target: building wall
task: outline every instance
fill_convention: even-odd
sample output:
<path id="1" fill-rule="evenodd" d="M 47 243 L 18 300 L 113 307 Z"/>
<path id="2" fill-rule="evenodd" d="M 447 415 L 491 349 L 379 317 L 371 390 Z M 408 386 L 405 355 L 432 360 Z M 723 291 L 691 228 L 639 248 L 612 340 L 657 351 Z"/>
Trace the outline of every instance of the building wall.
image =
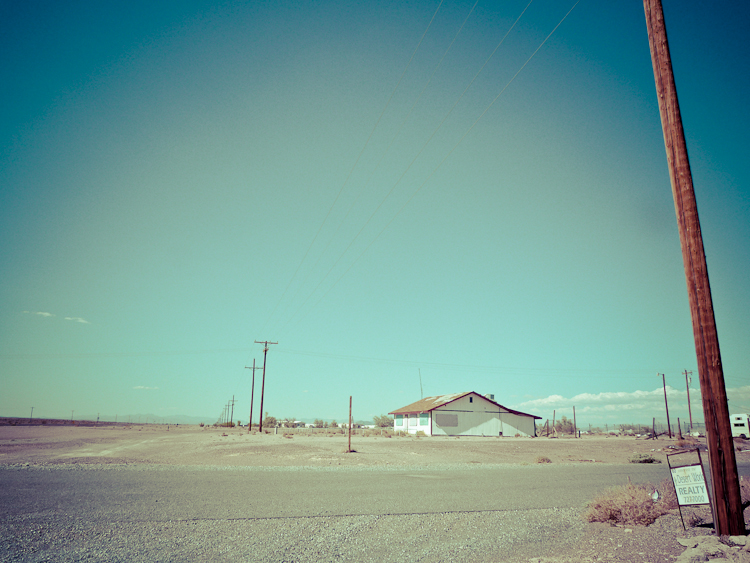
<path id="1" fill-rule="evenodd" d="M 514 436 L 518 434 L 525 436 L 535 436 L 535 425 L 533 417 L 521 416 L 503 410 L 496 405 L 477 395 L 469 395 L 432 411 L 432 435 L 500 436 Z"/>
<path id="2" fill-rule="evenodd" d="M 422 414 L 400 415 L 396 415 L 394 418 L 394 431 L 400 431 L 407 432 L 411 434 L 415 434 L 420 431 L 424 432 L 427 436 L 431 435 L 430 413 L 420 413 Z"/>
<path id="3" fill-rule="evenodd" d="M 522 416 L 508 412 L 478 395 L 471 394 L 426 413 L 406 415 L 394 415 L 394 430 L 415 434 L 421 430 L 427 435 L 470 436 L 535 436 L 535 419 L 530 416 Z"/>

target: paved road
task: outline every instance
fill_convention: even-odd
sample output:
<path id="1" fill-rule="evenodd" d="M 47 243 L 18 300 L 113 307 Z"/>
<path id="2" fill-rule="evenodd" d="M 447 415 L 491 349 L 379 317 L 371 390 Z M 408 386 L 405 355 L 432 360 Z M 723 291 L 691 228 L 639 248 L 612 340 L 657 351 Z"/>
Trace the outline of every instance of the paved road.
<path id="1" fill-rule="evenodd" d="M 70 470 L 30 468 L 0 471 L 0 518 L 14 515 L 118 521 L 165 521 L 175 519 L 215 519 L 380 514 L 395 514 L 534 509 L 579 507 L 608 486 L 625 483 L 629 475 L 633 482 L 658 482 L 669 476 L 665 466 L 615 466 L 591 464 L 572 466 L 519 466 L 442 470 L 269 470 L 193 468 L 118 468 Z"/>

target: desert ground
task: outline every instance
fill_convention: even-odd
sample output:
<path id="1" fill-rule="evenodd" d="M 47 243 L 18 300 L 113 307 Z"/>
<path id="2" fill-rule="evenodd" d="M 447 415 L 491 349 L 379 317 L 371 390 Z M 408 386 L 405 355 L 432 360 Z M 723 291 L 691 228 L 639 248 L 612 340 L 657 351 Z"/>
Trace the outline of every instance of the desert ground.
<path id="1" fill-rule="evenodd" d="M 243 428 L 224 428 L 178 425 L 101 425 L 0 425 L 0 463 L 63 464 L 141 463 L 175 465 L 208 465 L 270 467 L 305 466 L 425 466 L 479 464 L 531 464 L 546 456 L 551 462 L 568 464 L 593 463 L 624 464 L 637 454 L 648 454 L 665 464 L 667 454 L 681 450 L 676 445 L 678 441 L 664 436 L 654 440 L 629 436 L 605 435 L 551 438 L 442 437 L 388 436 L 387 432 L 357 429 L 351 440 L 352 453 L 348 452 L 348 436 L 341 430 L 265 429 L 263 434 Z M 738 453 L 738 459 L 750 459 L 748 452 Z M 705 444 L 699 438 L 695 445 Z"/>
<path id="2" fill-rule="evenodd" d="M 678 511 L 663 516 L 651 526 L 616 526 L 582 521 L 587 498 L 579 506 L 540 510 L 439 512 L 426 514 L 313 515 L 303 518 L 259 518 L 190 520 L 177 517 L 94 521 L 83 519 L 64 520 L 54 509 L 23 514 L 0 510 L 0 561 L 100 561 L 149 560 L 304 561 L 514 561 L 549 563 L 617 561 L 640 562 L 673 561 L 685 551 L 684 539 L 712 535 L 710 526 L 683 530 Z M 682 442 L 664 437 L 652 440 L 630 436 L 595 436 L 547 438 L 441 437 L 387 436 L 387 432 L 359 430 L 350 439 L 340 431 L 278 430 L 248 433 L 247 429 L 164 425 L 18 424 L 0 426 L 0 485 L 7 486 L 21 473 L 79 470 L 106 472 L 112 479 L 138 468 L 216 472 L 225 469 L 269 472 L 293 469 L 325 470 L 335 480 L 357 470 L 380 472 L 388 470 L 437 471 L 446 475 L 482 468 L 503 475 L 512 468 L 540 469 L 541 458 L 548 458 L 545 475 L 567 474 L 572 466 L 631 469 L 630 459 L 639 454 L 653 456 L 666 469 L 666 455 L 680 450 Z M 737 464 L 750 464 L 749 444 L 737 441 Z M 501 538 L 510 542 L 504 552 L 497 544 Z M 138 473 L 147 479 L 150 470 Z"/>

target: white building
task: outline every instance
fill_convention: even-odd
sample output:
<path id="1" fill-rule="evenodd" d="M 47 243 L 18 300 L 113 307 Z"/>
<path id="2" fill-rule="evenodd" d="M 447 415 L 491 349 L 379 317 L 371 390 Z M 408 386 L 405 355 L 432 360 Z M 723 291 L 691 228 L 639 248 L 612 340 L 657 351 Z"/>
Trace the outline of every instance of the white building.
<path id="1" fill-rule="evenodd" d="M 389 413 L 394 416 L 394 430 L 415 434 L 420 431 L 429 436 L 445 435 L 454 436 L 536 436 L 535 420 L 541 417 L 509 409 L 495 402 L 493 395 L 483 396 L 475 392 L 466 392 L 425 398 Z"/>

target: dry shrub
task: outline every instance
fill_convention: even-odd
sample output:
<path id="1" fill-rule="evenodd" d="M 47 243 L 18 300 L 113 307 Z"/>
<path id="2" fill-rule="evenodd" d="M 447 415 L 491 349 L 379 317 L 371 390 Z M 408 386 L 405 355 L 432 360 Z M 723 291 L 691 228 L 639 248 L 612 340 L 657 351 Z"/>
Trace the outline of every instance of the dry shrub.
<path id="1" fill-rule="evenodd" d="M 658 503 L 662 505 L 666 509 L 678 509 L 678 501 L 674 485 L 671 478 L 666 478 L 661 481 L 657 488 L 659 495 L 659 499 Z"/>
<path id="2" fill-rule="evenodd" d="M 535 461 L 535 463 L 540 464 L 551 463 L 551 459 L 545 456 L 538 456 Z"/>
<path id="3" fill-rule="evenodd" d="M 750 504 L 750 481 L 743 476 L 741 476 L 739 480 L 741 499 L 742 502 L 745 507 Z"/>
<path id="4" fill-rule="evenodd" d="M 654 502 L 652 495 L 653 487 L 648 485 L 635 485 L 628 483 L 627 485 L 610 489 L 591 502 L 583 518 L 590 522 L 607 522 L 613 524 L 642 525 L 647 526 L 651 524 L 658 518 L 669 511 L 664 503 Z"/>
<path id="5" fill-rule="evenodd" d="M 649 454 L 634 454 L 629 460 L 630 463 L 648 464 L 655 463 L 661 463 L 661 461 L 655 458 Z"/>
<path id="6" fill-rule="evenodd" d="M 686 436 L 680 439 L 675 442 L 675 446 L 679 448 L 688 448 L 695 447 L 698 442 L 694 437 Z"/>

